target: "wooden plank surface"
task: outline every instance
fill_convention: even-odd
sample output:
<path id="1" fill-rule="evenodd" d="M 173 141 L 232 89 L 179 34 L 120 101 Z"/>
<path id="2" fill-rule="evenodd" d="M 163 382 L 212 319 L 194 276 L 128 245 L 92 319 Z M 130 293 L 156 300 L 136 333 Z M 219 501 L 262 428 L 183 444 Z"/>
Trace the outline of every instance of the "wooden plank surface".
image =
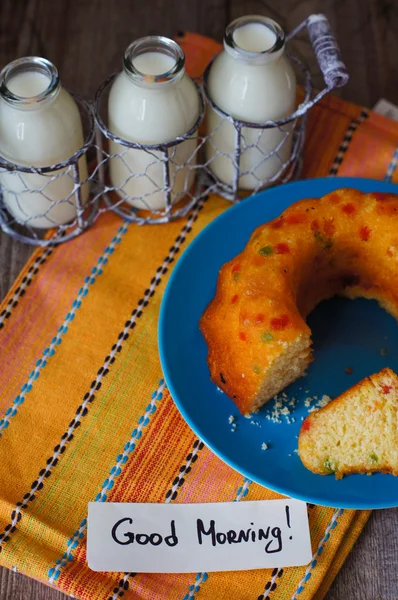
<path id="1" fill-rule="evenodd" d="M 0 67 L 17 57 L 32 54 L 40 54 L 53 61 L 59 69 L 64 85 L 90 99 L 101 81 L 111 72 L 120 68 L 122 51 L 134 38 L 150 34 L 162 34 L 171 36 L 180 30 L 192 30 L 221 40 L 226 23 L 240 15 L 258 13 L 268 15 L 280 22 L 286 31 L 293 28 L 310 13 L 321 12 L 327 13 L 337 37 L 350 74 L 350 83 L 338 93 L 348 100 L 370 107 L 382 96 L 398 104 L 398 0 L 153 0 L 146 2 L 135 0 L 56 0 L 0 0 Z M 397 538 L 398 508 L 374 513 L 327 595 L 325 600 L 398 600 L 398 543 Z M 66 596 L 59 592 L 11 571 L 0 569 L 0 600 L 60 600 Z M 31 248 L 15 242 L 7 236 L 0 234 L 0 298 L 4 296 L 31 252 Z M 308 41 L 303 33 L 294 48 L 309 64 L 315 76 L 315 84 L 321 88 L 322 82 Z"/>

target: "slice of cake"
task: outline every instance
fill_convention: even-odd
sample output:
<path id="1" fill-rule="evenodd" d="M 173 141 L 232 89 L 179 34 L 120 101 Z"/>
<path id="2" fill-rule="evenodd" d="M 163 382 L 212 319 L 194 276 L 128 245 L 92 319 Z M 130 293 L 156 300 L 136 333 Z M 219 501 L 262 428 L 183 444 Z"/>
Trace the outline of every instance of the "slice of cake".
<path id="1" fill-rule="evenodd" d="M 334 474 L 338 480 L 349 473 L 370 473 L 379 471 L 398 475 L 398 376 L 391 370 L 386 368 L 358 383 L 320 410 L 309 415 L 302 424 L 298 447 L 299 455 L 305 467 L 315 473 L 323 475 Z"/>

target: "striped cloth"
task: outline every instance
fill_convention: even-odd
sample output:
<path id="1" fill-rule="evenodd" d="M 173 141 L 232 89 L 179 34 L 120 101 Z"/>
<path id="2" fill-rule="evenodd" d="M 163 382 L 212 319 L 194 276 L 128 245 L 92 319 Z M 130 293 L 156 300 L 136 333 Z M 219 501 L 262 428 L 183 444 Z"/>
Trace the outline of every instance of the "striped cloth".
<path id="1" fill-rule="evenodd" d="M 308 507 L 314 556 L 308 567 L 240 572 L 177 574 L 93 573 L 86 565 L 87 502 L 91 501 L 170 502 L 237 501 L 278 498 L 277 494 L 247 480 L 213 455 L 184 423 L 163 382 L 157 349 L 157 323 L 162 296 L 176 258 L 200 231 L 230 205 L 224 200 L 213 196 L 183 220 L 165 225 L 141 227 L 124 223 L 114 213 L 103 214 L 92 229 L 71 242 L 52 249 L 37 249 L 1 306 L 0 317 L 1 366 L 0 377 L 0 551 L 1 564 L 61 589 L 73 597 L 86 600 L 147 599 L 269 600 L 322 599 L 369 516 L 369 512 Z M 313 110 L 309 120 L 303 171 L 305 177 L 352 175 L 391 179 L 396 175 L 398 124 L 330 96 Z M 188 59 L 188 70 L 197 76 L 218 47 L 213 41 L 188 33 L 182 40 Z"/>

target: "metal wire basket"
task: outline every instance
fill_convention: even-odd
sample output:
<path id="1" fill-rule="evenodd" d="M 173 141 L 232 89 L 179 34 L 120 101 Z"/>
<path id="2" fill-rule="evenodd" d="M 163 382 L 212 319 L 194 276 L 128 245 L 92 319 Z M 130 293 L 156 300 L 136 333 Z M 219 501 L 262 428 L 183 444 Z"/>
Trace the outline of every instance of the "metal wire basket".
<path id="1" fill-rule="evenodd" d="M 111 75 L 99 88 L 92 104 L 76 98 L 83 114 L 87 132 L 85 145 L 68 160 L 58 164 L 40 168 L 15 165 L 0 157 L 0 225 L 2 230 L 20 241 L 42 246 L 64 242 L 80 234 L 92 224 L 100 213 L 111 210 L 127 221 L 142 224 L 164 223 L 185 216 L 204 195 L 216 193 L 233 202 L 254 194 L 265 187 L 290 180 L 299 176 L 308 112 L 321 98 L 335 88 L 345 85 L 348 75 L 327 19 L 322 15 L 312 15 L 285 38 L 289 41 L 306 26 L 326 87 L 313 96 L 312 78 L 307 66 L 296 56 L 289 53 L 289 58 L 303 77 L 303 100 L 294 112 L 281 120 L 262 123 L 242 121 L 223 111 L 211 98 L 208 87 L 208 77 L 212 62 L 206 68 L 201 82 L 196 82 L 200 99 L 199 117 L 187 133 L 166 143 L 147 145 L 123 139 L 112 133 L 106 125 L 103 116 L 106 95 L 117 74 Z M 40 216 L 48 221 L 49 228 L 55 225 L 51 212 L 64 206 L 73 208 L 75 216 L 65 225 L 51 229 L 43 239 L 43 228 L 38 231 L 31 217 L 23 218 L 23 199 L 40 195 L 46 207 Z M 49 186 L 60 177 L 72 178 L 74 189 L 63 198 L 53 201 L 47 193 Z M 217 146 L 217 135 L 226 122 L 234 129 L 234 147 L 231 153 L 220 152 Z M 218 123 L 206 136 L 201 129 L 206 110 L 210 108 L 219 116 Z M 226 161 L 232 175 L 228 183 L 219 178 L 213 165 L 216 159 Z M 124 178 L 122 185 L 112 186 L 108 171 L 116 164 L 123 170 Z M 266 131 L 277 132 L 275 146 L 265 150 L 261 140 Z M 7 207 L 11 196 L 21 209 L 18 218 L 13 217 Z M 258 153 L 258 164 L 247 169 L 245 153 Z M 81 156 L 86 156 L 89 174 L 82 173 Z M 84 189 L 90 185 L 90 197 L 84 202 Z M 26 175 L 40 177 L 37 183 L 28 180 Z M 272 162 L 273 168 L 263 169 Z"/>
<path id="2" fill-rule="evenodd" d="M 28 244 L 44 246 L 57 244 L 70 240 L 83 232 L 93 223 L 98 213 L 98 206 L 101 190 L 98 185 L 98 166 L 92 167 L 93 159 L 97 161 L 96 132 L 94 114 L 92 104 L 74 95 L 79 108 L 85 133 L 85 144 L 67 160 L 45 167 L 37 167 L 14 164 L 0 156 L 0 225 L 2 230 L 16 239 Z M 33 201 L 36 207 L 41 207 L 32 214 L 26 208 Z M 60 214 L 67 224 L 58 226 L 57 221 Z M 66 192 L 55 200 L 54 195 L 59 196 L 62 189 Z"/>
<path id="3" fill-rule="evenodd" d="M 130 222 L 159 224 L 185 216 L 205 192 L 200 173 L 203 169 L 201 162 L 201 149 L 204 141 L 197 132 L 202 124 L 205 112 L 205 103 L 201 87 L 196 84 L 200 102 L 199 114 L 193 126 L 184 134 L 167 143 L 146 145 L 126 140 L 117 136 L 108 129 L 101 115 L 101 110 L 106 94 L 118 73 L 114 73 L 104 82 L 97 92 L 94 105 L 97 127 L 103 135 L 100 151 L 103 166 L 108 168 L 112 163 L 119 162 L 125 170 L 125 179 L 121 186 L 112 186 L 108 179 L 105 167 L 103 173 L 103 194 L 107 207 Z M 123 148 L 114 154 L 105 147 L 104 140 L 113 142 Z M 134 168 L 134 163 L 143 153 L 146 159 L 138 161 L 144 165 L 142 169 Z M 179 151 L 183 144 L 188 149 L 182 160 Z M 132 182 L 137 193 L 128 193 L 126 189 Z M 130 202 L 138 205 L 139 209 L 131 208 Z M 156 208 L 161 195 L 160 203 L 165 207 Z M 143 194 L 138 193 L 143 186 L 146 190 Z M 174 206 L 181 202 L 182 206 L 176 210 Z"/>
<path id="4" fill-rule="evenodd" d="M 208 87 L 209 72 L 216 57 L 208 65 L 203 75 L 201 86 L 205 102 L 201 99 L 201 109 L 197 122 L 188 133 L 164 145 L 148 145 L 133 143 L 115 136 L 106 126 L 101 116 L 101 100 L 115 75 L 108 79 L 99 89 L 96 97 L 95 112 L 98 127 L 107 140 L 112 140 L 123 146 L 123 151 L 112 155 L 102 147 L 101 151 L 104 164 L 117 160 L 123 161 L 126 171 L 125 184 L 132 179 L 150 179 L 148 171 L 135 170 L 127 159 L 131 150 L 139 150 L 151 156 L 150 167 L 157 163 L 162 165 L 163 181 L 155 183 L 151 192 L 141 196 L 127 194 L 124 183 L 119 187 L 113 187 L 109 183 L 104 185 L 104 195 L 109 208 L 130 222 L 147 223 L 162 223 L 184 216 L 204 194 L 216 193 L 233 202 L 256 193 L 265 187 L 279 183 L 283 183 L 299 176 L 308 112 L 321 98 L 335 88 L 346 84 L 348 75 L 327 19 L 322 15 L 312 15 L 287 36 L 286 41 L 290 40 L 306 27 L 325 82 L 325 88 L 312 97 L 313 91 L 311 74 L 306 66 L 297 56 L 289 53 L 289 58 L 303 78 L 303 100 L 294 113 L 280 120 L 257 123 L 239 120 L 224 111 L 212 100 Z M 217 143 L 217 136 L 226 122 L 234 128 L 234 147 L 231 153 L 220 152 Z M 181 163 L 175 161 L 178 144 L 196 138 L 197 144 L 191 154 Z M 218 123 L 206 134 L 201 134 L 199 128 L 209 107 L 220 117 Z M 229 169 L 231 183 L 227 183 L 217 176 L 213 167 L 215 160 L 222 159 Z M 178 186 L 178 194 L 172 195 L 179 172 L 196 173 L 196 185 L 192 188 L 192 180 L 187 176 L 183 186 Z M 266 131 L 278 132 L 276 145 L 264 152 L 263 136 Z M 151 206 L 151 196 L 160 192 L 164 193 L 165 200 L 163 209 L 153 210 Z M 245 155 L 254 152 L 258 154 L 258 162 L 249 169 L 245 167 Z M 140 203 L 142 211 L 131 207 L 130 203 Z M 274 166 L 268 168 L 272 160 Z"/>

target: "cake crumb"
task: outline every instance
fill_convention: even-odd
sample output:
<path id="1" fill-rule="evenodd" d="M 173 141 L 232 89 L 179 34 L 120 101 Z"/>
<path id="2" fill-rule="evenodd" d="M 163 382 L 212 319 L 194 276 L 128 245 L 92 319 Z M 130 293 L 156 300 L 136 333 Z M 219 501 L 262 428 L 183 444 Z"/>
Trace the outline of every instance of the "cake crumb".
<path id="1" fill-rule="evenodd" d="M 229 418 L 229 424 L 231 424 L 235 421 L 235 417 L 232 415 L 230 415 Z"/>
<path id="2" fill-rule="evenodd" d="M 296 449 L 295 448 L 294 453 L 297 453 L 298 455 L 298 449 Z"/>
<path id="3" fill-rule="evenodd" d="M 382 356 L 386 356 L 387 354 L 387 349 L 383 347 L 383 348 L 380 349 L 380 355 Z"/>
<path id="4" fill-rule="evenodd" d="M 331 400 L 331 397 L 325 394 L 324 394 L 320 400 L 316 403 L 316 407 L 318 408 L 322 408 L 326 406 Z"/>
<path id="5" fill-rule="evenodd" d="M 280 423 L 284 422 L 288 424 L 295 422 L 294 418 L 290 416 L 292 411 L 291 409 L 295 409 L 296 405 L 296 398 L 294 397 L 289 398 L 288 394 L 281 393 L 279 396 L 277 395 L 273 398 L 274 402 L 273 407 L 269 409 L 269 412 L 266 416 L 266 418 L 274 423 Z M 284 416 L 284 420 L 280 418 Z"/>
<path id="6" fill-rule="evenodd" d="M 268 449 L 269 447 L 269 445 L 265 443 L 262 443 L 261 449 L 264 451 Z"/>
<path id="7" fill-rule="evenodd" d="M 345 372 L 347 375 L 351 375 L 353 373 L 353 369 L 348 367 L 345 368 Z"/>

